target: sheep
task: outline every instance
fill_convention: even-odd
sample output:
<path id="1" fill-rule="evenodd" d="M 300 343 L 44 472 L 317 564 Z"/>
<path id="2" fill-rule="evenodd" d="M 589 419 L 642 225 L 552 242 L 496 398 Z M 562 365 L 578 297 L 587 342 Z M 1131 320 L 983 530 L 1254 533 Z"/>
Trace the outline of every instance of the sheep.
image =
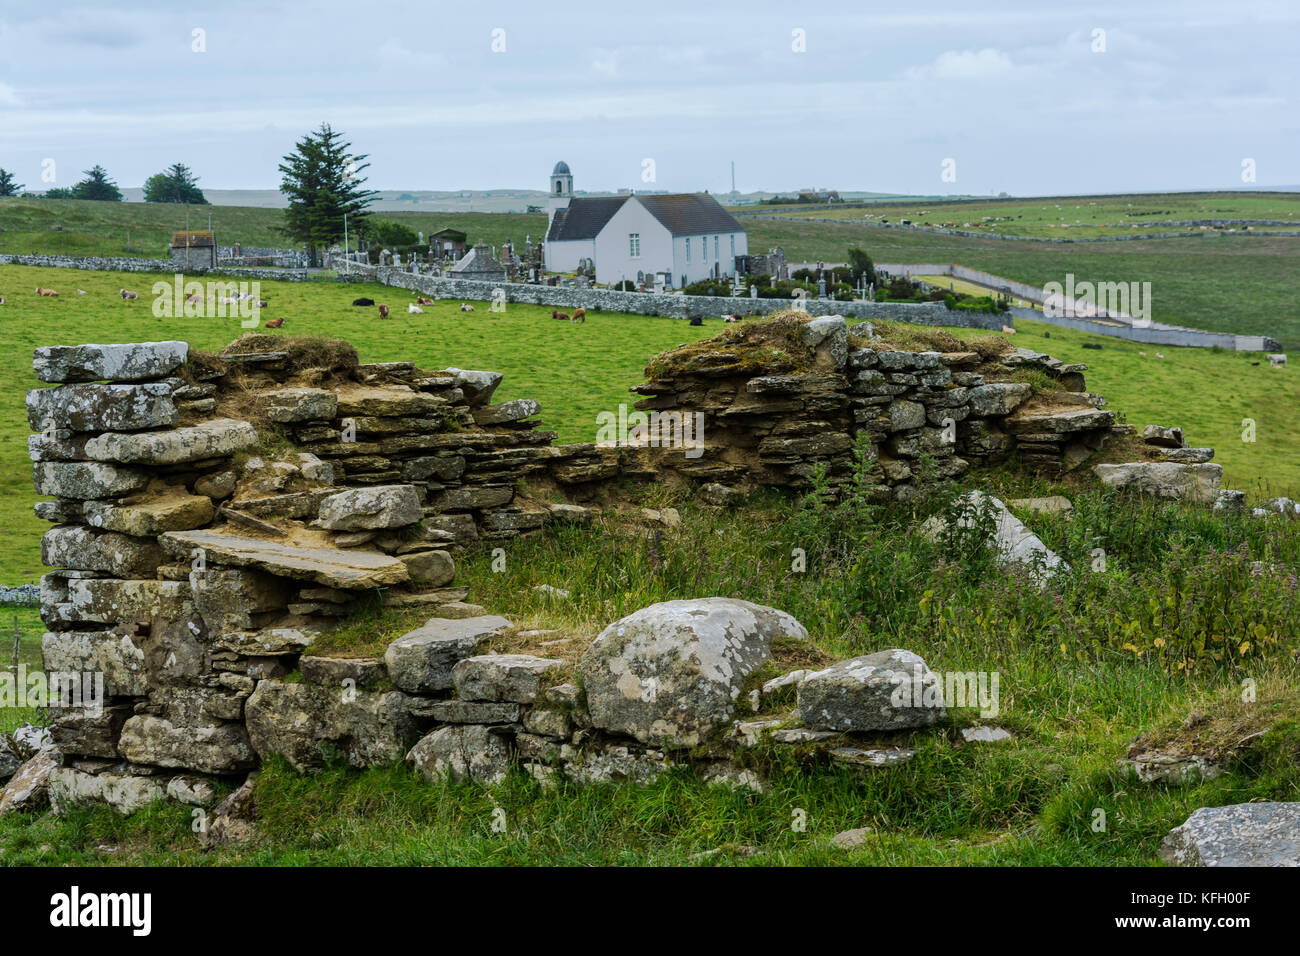
<path id="1" fill-rule="evenodd" d="M 586 308 L 578 308 L 573 311 L 571 321 L 576 322 L 581 322 L 585 323 L 586 313 Z"/>
<path id="2" fill-rule="evenodd" d="M 380 318 L 385 319 L 389 317 L 389 306 L 385 304 L 381 304 L 378 306 L 379 316 Z"/>
<path id="3" fill-rule="evenodd" d="M 124 300 L 135 300 L 139 298 L 139 294 L 140 293 L 128 290 L 124 289 L 120 289 L 120 297 Z"/>
<path id="4" fill-rule="evenodd" d="M 78 289 L 77 292 L 78 295 L 84 295 L 89 294 L 84 290 Z"/>
<path id="5" fill-rule="evenodd" d="M 363 297 L 353 300 L 352 305 L 355 306 L 367 306 L 365 307 L 376 305 L 373 299 Z"/>
<path id="6" fill-rule="evenodd" d="M 460 312 L 471 312 L 475 311 L 473 306 L 465 303 L 460 304 Z"/>
<path id="7" fill-rule="evenodd" d="M 1016 334 L 1016 330 L 1012 327 L 1003 325 L 1001 331 L 1005 334 Z"/>
<path id="8" fill-rule="evenodd" d="M 57 291 L 50 289 L 45 289 L 37 286 L 36 290 L 36 294 L 43 297 L 58 297 Z"/>
<path id="9" fill-rule="evenodd" d="M 285 319 L 282 317 L 277 319 L 267 320 L 264 324 L 266 328 L 279 328 L 284 325 Z"/>
<path id="10" fill-rule="evenodd" d="M 415 304 L 408 304 L 408 314 L 423 314 L 423 309 L 419 306 Z"/>

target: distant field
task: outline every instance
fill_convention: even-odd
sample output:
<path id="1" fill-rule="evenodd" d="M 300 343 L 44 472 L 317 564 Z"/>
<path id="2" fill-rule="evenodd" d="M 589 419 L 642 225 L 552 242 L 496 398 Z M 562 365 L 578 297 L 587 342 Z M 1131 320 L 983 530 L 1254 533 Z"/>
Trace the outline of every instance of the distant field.
<path id="1" fill-rule="evenodd" d="M 992 233 L 1050 238 L 1080 238 L 1164 232 L 1189 231 L 1191 227 L 1170 225 L 1179 221 L 1217 219 L 1246 219 L 1286 221 L 1292 229 L 1300 228 L 1300 192 L 1213 192 L 1203 193 L 951 201 L 916 200 L 873 202 L 869 208 L 839 205 L 773 206 L 749 206 L 738 212 L 749 214 L 823 218 L 829 220 L 879 223 L 882 218 L 896 224 L 906 217 L 915 225 L 985 230 Z M 1285 226 L 1255 227 L 1260 231 L 1289 228 Z"/>
<path id="2" fill-rule="evenodd" d="M 1067 272 L 1087 281 L 1150 281 L 1155 321 L 1223 332 L 1273 335 L 1288 349 L 1300 348 L 1300 311 L 1294 307 L 1295 278 L 1300 275 L 1300 238 L 1207 234 L 1191 238 L 1079 244 L 1016 242 L 891 229 L 856 221 L 811 222 L 745 218 L 750 250 L 758 253 L 780 245 L 790 260 L 844 261 L 849 245 L 863 245 L 877 262 L 956 262 L 1036 285 L 1065 279 Z M 127 230 L 137 254 L 162 255 L 172 230 L 185 226 L 182 206 L 10 199 L 0 199 L 0 252 L 123 255 Z M 1144 210 L 1180 218 L 1300 215 L 1300 194 L 1252 193 L 1213 193 L 1076 200 L 1106 202 L 1108 214 L 1142 200 Z M 528 235 L 536 241 L 545 232 L 545 215 L 470 213 L 382 213 L 426 234 L 448 226 L 495 245 L 509 239 L 521 247 Z M 218 239 L 253 246 L 283 246 L 289 243 L 277 230 L 282 220 L 281 210 L 231 207 L 191 207 L 191 217 L 212 215 Z M 963 210 L 963 215 L 974 215 L 974 210 L 998 207 L 1003 200 L 920 205 Z M 793 215 L 801 208 L 773 206 L 764 210 Z M 52 225 L 63 225 L 63 233 L 50 232 Z"/>
<path id="3" fill-rule="evenodd" d="M 251 247 L 294 248 L 299 246 L 279 231 L 283 223 L 283 209 L 224 206 L 187 207 L 171 204 L 98 202 L 73 200 L 40 200 L 0 197 L 0 253 L 87 256 L 110 256 L 165 257 L 172 232 L 186 228 L 187 212 L 191 228 L 208 228 L 209 216 L 220 245 L 238 243 Z M 470 242 L 480 240 L 496 245 L 509 238 L 521 246 L 529 233 L 536 242 L 546 231 L 546 215 L 474 213 L 380 212 L 375 217 L 401 222 L 428 235 L 445 227 L 467 231 Z"/>
<path id="4" fill-rule="evenodd" d="M 286 317 L 285 334 L 335 336 L 353 341 L 364 361 L 411 360 L 429 369 L 456 365 L 504 372 L 498 398 L 530 397 L 542 403 L 541 420 L 565 442 L 594 440 L 596 414 L 633 400 L 626 388 L 642 381 L 644 365 L 657 353 L 722 330 L 717 320 L 695 329 L 681 320 L 595 313 L 584 326 L 555 322 L 544 308 L 512 304 L 504 315 L 489 314 L 482 303 L 473 315 L 458 313 L 455 302 L 441 302 L 414 316 L 400 310 L 409 294 L 377 285 L 263 282 L 260 293 L 271 303 L 263 318 Z M 1300 498 L 1300 425 L 1293 411 L 1300 406 L 1300 369 L 1274 370 L 1250 354 L 1191 349 L 1157 349 L 1021 321 L 1015 343 L 1090 365 L 1087 384 L 1137 424 L 1182 424 L 1191 443 L 1214 446 L 1226 471 L 1225 484 L 1261 495 L 1288 494 Z M 32 351 L 37 345 L 182 339 L 203 350 L 217 350 L 241 334 L 236 320 L 159 319 L 150 310 L 151 276 L 0 266 L 0 296 L 7 298 L 0 323 L 0 584 L 34 582 L 41 572 L 37 540 L 46 527 L 31 511 L 34 494 L 26 448 L 25 392 L 37 384 L 31 370 Z M 355 309 L 349 303 L 361 294 L 395 306 L 393 319 L 380 322 L 372 309 Z M 1258 442 L 1242 444 L 1241 419 L 1255 418 Z M 115 295 L 124 284 L 143 293 L 139 302 L 125 302 Z M 29 291 L 38 284 L 64 293 L 57 299 L 39 299 Z M 1100 351 L 1082 349 L 1087 341 L 1103 344 Z"/>

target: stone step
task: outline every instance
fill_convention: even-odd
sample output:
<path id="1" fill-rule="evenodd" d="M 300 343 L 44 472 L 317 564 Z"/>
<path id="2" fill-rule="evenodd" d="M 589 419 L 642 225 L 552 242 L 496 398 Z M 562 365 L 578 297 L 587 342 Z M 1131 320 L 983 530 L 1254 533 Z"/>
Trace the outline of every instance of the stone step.
<path id="1" fill-rule="evenodd" d="M 187 558 L 196 550 L 202 550 L 210 563 L 256 568 L 278 575 L 348 590 L 360 590 L 406 583 L 409 579 L 407 568 L 402 561 L 377 552 L 298 546 L 213 531 L 167 532 L 159 538 L 168 552 Z"/>

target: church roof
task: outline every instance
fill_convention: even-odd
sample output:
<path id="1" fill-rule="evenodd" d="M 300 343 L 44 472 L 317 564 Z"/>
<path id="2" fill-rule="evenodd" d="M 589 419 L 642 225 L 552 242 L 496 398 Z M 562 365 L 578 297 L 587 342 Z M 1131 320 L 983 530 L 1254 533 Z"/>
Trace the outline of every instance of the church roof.
<path id="1" fill-rule="evenodd" d="M 593 239 L 620 208 L 629 196 L 609 197 L 577 198 L 570 200 L 568 207 L 556 211 L 547 234 L 547 242 Z"/>
<path id="2" fill-rule="evenodd" d="M 745 232 L 744 227 L 709 194 L 644 194 L 634 196 L 673 236 L 686 236 L 713 233 Z M 631 196 L 580 198 L 572 199 L 567 208 L 556 211 L 547 234 L 547 242 L 593 239 Z"/>
<path id="3" fill-rule="evenodd" d="M 572 175 L 569 167 L 565 161 L 558 161 L 554 168 L 552 175 Z"/>
<path id="4" fill-rule="evenodd" d="M 744 227 L 709 194 L 647 194 L 636 197 L 651 214 L 675 236 L 697 235 L 704 233 L 718 233 L 745 232 Z"/>

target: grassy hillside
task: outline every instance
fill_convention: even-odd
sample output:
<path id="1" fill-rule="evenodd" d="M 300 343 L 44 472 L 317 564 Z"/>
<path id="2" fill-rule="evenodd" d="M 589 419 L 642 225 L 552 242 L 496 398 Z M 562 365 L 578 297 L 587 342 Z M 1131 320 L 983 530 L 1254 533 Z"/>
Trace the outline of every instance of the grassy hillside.
<path id="1" fill-rule="evenodd" d="M 866 249 L 878 263 L 957 263 L 1039 286 L 1049 281 L 1064 282 L 1068 272 L 1078 280 L 1151 282 L 1153 321 L 1223 332 L 1273 335 L 1287 348 L 1300 347 L 1300 314 L 1292 305 L 1295 277 L 1300 274 L 1300 238 L 1209 234 L 1199 237 L 1107 243 L 1059 244 L 944 236 L 849 223 L 782 222 L 746 219 L 750 250 L 757 252 L 781 245 L 791 261 L 811 260 L 844 261 L 846 248 L 855 244 Z"/>
<path id="2" fill-rule="evenodd" d="M 677 319 L 594 313 L 585 326 L 554 322 L 547 309 L 513 304 L 505 314 L 457 312 L 457 302 L 441 302 L 413 316 L 401 309 L 412 296 L 387 287 L 322 283 L 264 283 L 260 293 L 271 303 L 263 318 L 286 317 L 284 334 L 337 336 L 353 341 L 364 361 L 412 360 L 425 367 L 455 366 L 497 370 L 506 374 L 499 398 L 530 397 L 542 402 L 541 418 L 567 442 L 594 440 L 596 414 L 632 400 L 626 388 L 641 381 L 645 364 L 657 353 L 722 329 L 717 320 L 696 329 Z M 1227 485 L 1260 495 L 1287 494 L 1300 498 L 1300 427 L 1293 410 L 1300 405 L 1300 369 L 1273 369 L 1249 354 L 1191 349 L 1158 349 L 1022 321 L 1016 343 L 1090 366 L 1087 385 L 1135 424 L 1182 424 L 1191 443 L 1216 447 Z M 31 372 L 31 352 L 38 345 L 183 339 L 202 350 L 217 350 L 240 334 L 237 320 L 161 319 L 151 315 L 150 277 L 0 265 L 0 297 L 7 298 L 0 323 L 0 583 L 33 582 L 40 573 L 37 539 L 46 527 L 30 512 L 34 495 L 26 449 L 25 391 L 37 384 Z M 361 294 L 395 306 L 393 319 L 380 322 L 372 309 L 355 309 L 349 303 Z M 1241 439 L 1243 417 L 1257 421 L 1257 442 L 1245 445 Z M 29 291 L 39 284 L 62 292 L 58 299 L 38 298 Z M 127 303 L 115 295 L 123 285 L 142 292 L 141 300 Z M 1085 341 L 1103 345 L 1100 351 L 1082 348 Z"/>
<path id="3" fill-rule="evenodd" d="M 1177 221 L 1246 219 L 1282 221 L 1290 226 L 1259 226 L 1258 230 L 1300 228 L 1300 192 L 1226 192 L 989 199 L 943 201 L 912 199 L 874 203 L 868 208 L 840 205 L 787 205 L 745 207 L 742 213 L 858 222 L 885 219 L 895 223 L 906 217 L 914 224 L 941 227 L 950 222 L 956 228 L 980 229 L 996 234 L 1059 238 L 1082 238 L 1098 236 L 1121 236 L 1154 232 L 1188 231 L 1190 227 L 1170 225 Z"/>

